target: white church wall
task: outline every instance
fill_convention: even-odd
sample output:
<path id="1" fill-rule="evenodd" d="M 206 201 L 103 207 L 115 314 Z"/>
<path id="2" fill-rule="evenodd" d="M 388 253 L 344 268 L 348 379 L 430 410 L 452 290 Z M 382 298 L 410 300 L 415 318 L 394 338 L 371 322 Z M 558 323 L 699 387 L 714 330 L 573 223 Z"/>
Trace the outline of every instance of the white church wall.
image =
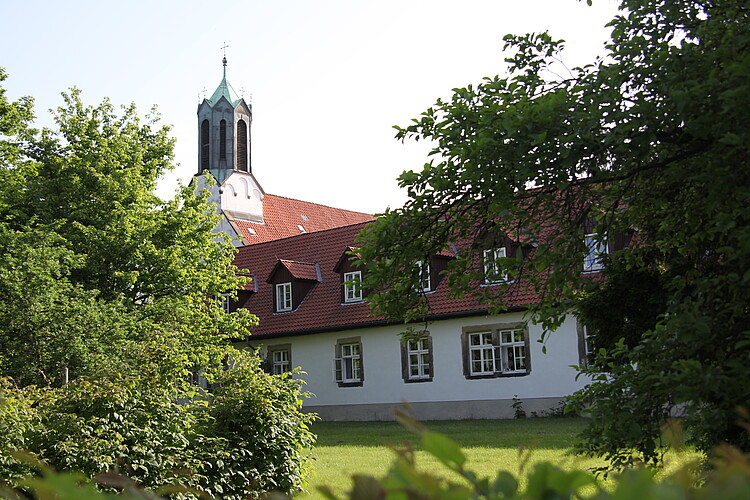
<path id="1" fill-rule="evenodd" d="M 241 172 L 233 172 L 225 181 L 222 186 L 221 201 L 221 207 L 235 217 L 255 221 L 262 221 L 263 217 L 263 207 L 262 194 L 260 188 L 254 180 L 251 175 Z"/>

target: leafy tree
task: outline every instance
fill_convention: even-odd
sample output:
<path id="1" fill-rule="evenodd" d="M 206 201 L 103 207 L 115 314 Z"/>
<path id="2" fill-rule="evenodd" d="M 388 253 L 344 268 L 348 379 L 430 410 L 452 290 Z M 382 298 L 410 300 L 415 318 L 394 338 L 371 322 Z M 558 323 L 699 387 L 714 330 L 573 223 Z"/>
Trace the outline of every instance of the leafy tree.
<path id="1" fill-rule="evenodd" d="M 272 376 L 263 373 L 259 357 L 233 349 L 230 339 L 246 335 L 257 319 L 245 309 L 227 314 L 214 297 L 237 288 L 246 281 L 232 264 L 235 247 L 213 232 L 219 220 L 207 201 L 207 193 L 195 193 L 192 187 L 181 188 L 173 201 L 162 201 L 153 194 L 158 177 L 171 166 L 173 142 L 166 127 L 157 127 L 155 119 L 143 124 L 133 105 L 118 114 L 107 100 L 95 107 L 83 105 L 77 89 L 63 95 L 64 105 L 55 112 L 56 130 L 32 130 L 31 99 L 9 102 L 0 88 L 0 296 L 0 477 L 16 486 L 33 486 L 33 468 L 4 449 L 30 451 L 59 471 L 78 471 L 89 479 L 111 470 L 123 472 L 144 486 L 156 489 L 178 485 L 227 498 L 246 498 L 273 489 L 290 491 L 302 485 L 306 452 L 314 439 L 307 426 L 314 416 L 301 413 L 302 382 L 290 375 Z M 189 383 L 197 368 L 216 386 L 210 394 Z M 64 384 L 63 371 L 68 370 L 71 380 Z"/>
<path id="2" fill-rule="evenodd" d="M 583 443 L 586 450 L 605 454 L 619 465 L 635 458 L 658 461 L 659 427 L 672 411 L 683 411 L 689 436 L 703 451 L 724 440 L 750 450 L 748 438 L 735 423 L 737 406 L 750 406 L 750 332 L 747 327 L 750 298 L 750 197 L 749 132 L 745 124 L 750 111 L 750 20 L 746 2 L 735 0 L 622 0 L 620 13 L 610 23 L 612 31 L 605 55 L 588 66 L 567 70 L 558 58 L 563 44 L 545 33 L 506 37 L 508 74 L 455 90 L 450 100 L 440 100 L 407 127 L 398 127 L 397 137 L 432 141 L 434 158 L 419 171 L 404 171 L 399 181 L 411 197 L 402 208 L 388 212 L 362 236 L 362 257 L 369 267 L 366 281 L 374 307 L 391 316 L 413 321 L 429 311 L 425 299 L 414 292 L 418 276 L 413 263 L 450 248 L 455 254 L 446 279 L 456 294 L 479 293 L 492 309 L 502 309 L 505 287 L 476 287 L 481 274 L 481 253 L 499 234 L 516 242 L 520 251 L 496 261 L 498 268 L 517 274 L 517 285 L 532 289 L 539 297 L 529 309 L 551 331 L 575 306 L 578 297 L 606 292 L 609 278 L 599 281 L 580 271 L 587 251 L 586 234 L 593 234 L 599 246 L 636 229 L 630 248 L 609 255 L 634 277 L 658 271 L 666 296 L 655 326 L 643 321 L 627 335 L 637 343 L 620 343 L 605 355 L 620 367 L 614 371 L 595 363 L 584 371 L 594 382 L 578 397 L 593 417 Z"/>
<path id="3" fill-rule="evenodd" d="M 256 319 L 245 311 L 226 315 L 210 296 L 236 289 L 241 280 L 232 264 L 234 248 L 211 231 L 218 223 L 204 196 L 185 186 L 172 201 L 162 201 L 153 194 L 158 177 L 171 167 L 173 141 L 168 135 L 168 127 L 157 127 L 156 117 L 142 123 L 133 104 L 118 115 L 108 100 L 95 107 L 83 105 L 78 89 L 63 95 L 64 103 L 55 113 L 56 129 L 37 132 L 27 126 L 33 117 L 29 98 L 11 103 L 0 93 L 0 121 L 2 125 L 0 178 L 0 248 L 5 256 L 0 267 L 0 371 L 23 385 L 33 383 L 59 383 L 64 366 L 75 376 L 91 373 L 96 355 L 120 356 L 123 342 L 156 337 L 183 347 L 196 364 L 210 364 L 204 353 L 217 352 L 208 348 L 226 342 L 226 337 L 236 332 L 246 332 Z"/>

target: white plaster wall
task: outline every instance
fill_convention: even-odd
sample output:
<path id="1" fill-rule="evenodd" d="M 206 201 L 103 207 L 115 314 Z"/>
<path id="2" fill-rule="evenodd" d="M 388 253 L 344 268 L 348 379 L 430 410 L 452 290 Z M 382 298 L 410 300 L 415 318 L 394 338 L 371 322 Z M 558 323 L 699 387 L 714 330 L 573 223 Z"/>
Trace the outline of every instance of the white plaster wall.
<path id="1" fill-rule="evenodd" d="M 221 207 L 225 210 L 232 212 L 237 217 L 246 218 L 252 220 L 261 220 L 263 215 L 263 210 L 262 195 L 259 187 L 251 175 L 241 172 L 233 172 L 225 181 L 222 186 L 221 201 Z"/>
<path id="2" fill-rule="evenodd" d="M 398 326 L 380 327 L 266 340 L 265 345 L 292 344 L 292 364 L 305 370 L 306 389 L 314 394 L 304 405 L 309 406 L 342 405 L 376 403 L 474 401 L 478 400 L 511 399 L 516 395 L 521 399 L 565 397 L 584 386 L 585 380 L 575 380 L 576 372 L 570 365 L 578 365 L 578 344 L 575 318 L 569 317 L 557 331 L 551 333 L 546 341 L 547 353 L 543 354 L 541 342 L 542 330 L 540 325 L 528 324 L 531 371 L 528 375 L 482 379 L 467 379 L 463 373 L 461 341 L 462 328 L 466 326 L 516 323 L 524 321 L 521 312 L 504 315 L 473 317 L 440 321 L 431 324 L 428 329 L 433 338 L 434 377 L 431 382 L 405 383 L 401 375 L 401 354 L 398 333 L 403 329 Z M 364 384 L 360 387 L 339 387 L 333 378 L 333 362 L 337 338 L 361 337 L 364 369 Z M 255 348 L 261 343 L 250 342 Z"/>
<path id="3" fill-rule="evenodd" d="M 208 185 L 204 175 L 194 177 L 195 187 L 196 191 L 206 190 L 209 192 L 208 203 L 210 204 L 214 204 L 216 213 L 220 213 L 220 206 L 221 201 L 220 188 L 215 182 L 211 185 Z M 227 220 L 226 217 L 221 217 L 220 221 L 216 228 L 212 231 L 217 234 L 224 233 L 229 236 L 235 246 L 241 245 L 241 239 L 232 226 Z"/>

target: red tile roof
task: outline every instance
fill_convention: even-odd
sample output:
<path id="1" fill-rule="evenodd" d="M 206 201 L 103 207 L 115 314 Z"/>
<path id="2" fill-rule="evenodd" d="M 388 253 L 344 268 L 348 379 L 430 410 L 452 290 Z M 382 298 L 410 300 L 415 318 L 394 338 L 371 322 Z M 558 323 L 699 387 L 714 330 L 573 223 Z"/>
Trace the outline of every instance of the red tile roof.
<path id="1" fill-rule="evenodd" d="M 257 278 L 261 277 L 257 284 L 257 293 L 252 294 L 244 306 L 259 317 L 259 325 L 253 329 L 252 334 L 262 336 L 294 335 L 320 331 L 369 326 L 385 321 L 382 317 L 371 316 L 369 306 L 366 302 L 342 303 L 342 276 L 335 271 L 345 249 L 357 247 L 356 237 L 368 224 L 360 223 L 333 229 L 308 233 L 252 245 L 240 248 L 234 263 L 241 269 L 246 269 Z M 322 280 L 315 284 L 299 306 L 291 312 L 276 313 L 273 309 L 273 285 L 264 281 L 280 262 L 308 263 L 303 267 L 309 272 L 311 263 L 317 264 Z M 436 289 L 425 294 L 429 304 L 432 317 L 486 313 L 487 307 L 476 298 L 467 296 L 459 301 L 449 297 L 445 279 L 441 280 Z M 536 297 L 525 289 L 525 279 L 517 279 L 506 291 L 508 307 L 527 305 L 535 301 Z M 301 268 L 292 273 L 298 272 L 303 273 Z"/>
<path id="2" fill-rule="evenodd" d="M 265 194 L 263 201 L 263 223 L 254 222 L 235 218 L 232 223 L 241 231 L 246 246 L 278 239 L 306 233 L 310 233 L 374 220 L 373 215 L 346 210 L 270 194 Z"/>
<path id="3" fill-rule="evenodd" d="M 295 279 L 302 279 L 306 280 L 319 281 L 320 279 L 318 267 L 315 263 L 308 263 L 279 259 L 278 264 L 286 268 Z M 271 276 L 275 273 L 275 267 L 268 279 L 270 280 Z"/>

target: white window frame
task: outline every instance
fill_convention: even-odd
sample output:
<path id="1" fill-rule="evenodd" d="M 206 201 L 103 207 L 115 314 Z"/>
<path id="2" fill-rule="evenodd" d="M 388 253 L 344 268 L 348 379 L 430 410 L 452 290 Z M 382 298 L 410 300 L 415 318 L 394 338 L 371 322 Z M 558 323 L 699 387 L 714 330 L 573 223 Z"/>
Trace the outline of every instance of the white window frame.
<path id="1" fill-rule="evenodd" d="M 423 380 L 432 378 L 430 358 L 430 343 L 428 338 L 424 337 L 417 340 L 410 340 L 406 343 L 407 377 L 410 380 Z"/>
<path id="2" fill-rule="evenodd" d="M 501 364 L 501 372 L 504 374 L 519 373 L 527 373 L 527 360 L 526 335 L 525 330 L 517 329 L 499 330 L 499 341 Z"/>
<path id="3" fill-rule="evenodd" d="M 526 325 L 520 324 L 502 324 L 464 328 L 463 339 L 464 373 L 467 378 L 482 378 L 525 375 L 530 373 L 530 364 L 528 338 L 528 331 Z"/>
<path id="4" fill-rule="evenodd" d="M 225 313 L 229 314 L 230 312 L 230 299 L 229 294 L 222 294 L 217 297 L 220 306 Z"/>
<path id="5" fill-rule="evenodd" d="M 577 319 L 577 327 L 579 354 L 579 365 L 584 367 L 589 365 L 589 359 L 593 352 L 591 344 L 591 340 L 588 326 L 581 321 Z"/>
<path id="6" fill-rule="evenodd" d="M 583 270 L 585 272 L 591 272 L 600 270 L 605 266 L 601 257 L 608 253 L 608 242 L 606 236 L 603 241 L 598 241 L 596 233 L 589 233 L 584 236 L 584 241 L 587 251 L 586 255 L 584 259 Z"/>
<path id="7" fill-rule="evenodd" d="M 473 376 L 494 375 L 496 371 L 495 348 L 492 331 L 485 331 L 483 332 L 477 332 L 469 333 L 467 337 L 469 358 L 469 373 Z"/>
<path id="8" fill-rule="evenodd" d="M 362 350 L 361 342 L 356 341 L 341 343 L 337 344 L 337 349 L 338 355 L 334 360 L 334 381 L 340 384 L 357 384 L 361 383 L 363 379 Z"/>
<path id="9" fill-rule="evenodd" d="M 511 281 L 507 273 L 505 274 L 500 274 L 498 270 L 497 261 L 498 259 L 507 257 L 507 249 L 504 247 L 495 247 L 497 248 L 485 249 L 483 252 L 484 277 L 486 283 L 491 284 L 506 283 Z"/>
<path id="10" fill-rule="evenodd" d="M 361 271 L 352 271 L 343 274 L 344 300 L 346 303 L 357 302 L 361 302 L 363 299 L 361 284 Z"/>
<path id="11" fill-rule="evenodd" d="M 274 375 L 279 375 L 291 371 L 290 349 L 286 348 L 282 348 L 278 349 L 274 349 L 270 351 L 271 359 L 271 373 Z"/>
<path id="12" fill-rule="evenodd" d="M 292 285 L 290 281 L 285 283 L 280 283 L 275 285 L 276 297 L 276 312 L 286 312 L 292 310 Z"/>
<path id="13" fill-rule="evenodd" d="M 420 286 L 419 292 L 422 293 L 430 292 L 431 290 L 430 266 L 429 262 L 421 261 L 416 261 L 416 268 L 419 270 Z"/>

